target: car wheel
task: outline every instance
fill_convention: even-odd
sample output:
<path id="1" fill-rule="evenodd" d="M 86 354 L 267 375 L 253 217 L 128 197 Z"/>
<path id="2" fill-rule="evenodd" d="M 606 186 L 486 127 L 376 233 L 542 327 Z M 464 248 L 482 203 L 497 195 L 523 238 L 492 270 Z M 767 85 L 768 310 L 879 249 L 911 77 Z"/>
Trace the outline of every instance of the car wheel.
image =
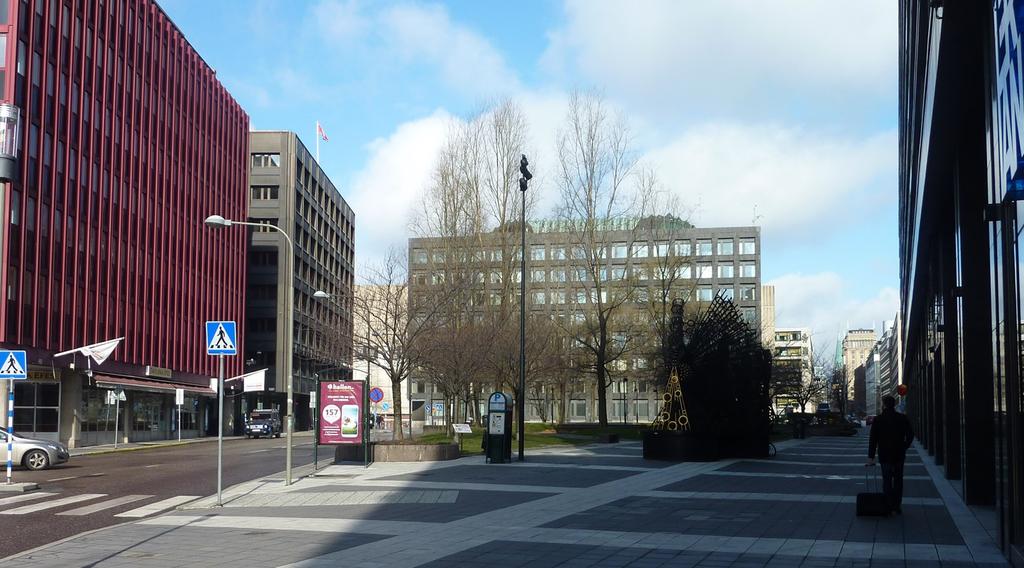
<path id="1" fill-rule="evenodd" d="M 32 450 L 27 453 L 23 459 L 23 462 L 26 467 L 31 470 L 42 470 L 49 467 L 49 457 L 43 450 Z"/>
<path id="2" fill-rule="evenodd" d="M 281 434 L 282 433 L 279 432 L 275 433 L 275 438 L 280 438 Z"/>

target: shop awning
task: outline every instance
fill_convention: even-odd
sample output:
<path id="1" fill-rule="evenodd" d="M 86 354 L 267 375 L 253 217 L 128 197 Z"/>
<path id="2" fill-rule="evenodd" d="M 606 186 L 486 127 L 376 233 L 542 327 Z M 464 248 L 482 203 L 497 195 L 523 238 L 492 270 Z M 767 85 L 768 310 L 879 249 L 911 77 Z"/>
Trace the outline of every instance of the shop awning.
<path id="1" fill-rule="evenodd" d="M 158 381 L 133 378 L 117 377 L 98 374 L 94 374 L 93 379 L 96 386 L 102 388 L 122 388 L 134 390 L 163 393 L 173 393 L 176 389 L 181 388 L 186 392 L 212 396 L 217 395 L 214 390 L 206 386 L 183 383 Z"/>

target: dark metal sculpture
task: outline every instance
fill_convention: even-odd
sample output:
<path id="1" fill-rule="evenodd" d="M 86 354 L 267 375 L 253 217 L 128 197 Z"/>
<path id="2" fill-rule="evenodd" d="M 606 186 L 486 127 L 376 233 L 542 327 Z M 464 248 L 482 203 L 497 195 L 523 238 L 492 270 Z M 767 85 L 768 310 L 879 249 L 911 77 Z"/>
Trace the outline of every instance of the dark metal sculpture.
<path id="1" fill-rule="evenodd" d="M 684 317 L 685 304 L 679 299 L 673 302 L 669 332 L 663 347 L 666 393 L 658 416 L 644 440 L 644 456 L 656 459 L 691 459 L 704 460 L 728 457 L 762 457 L 768 454 L 770 427 L 769 405 L 770 353 L 761 346 L 759 333 L 744 321 L 739 311 L 731 301 L 719 296 L 714 299 L 708 309 L 688 321 Z"/>

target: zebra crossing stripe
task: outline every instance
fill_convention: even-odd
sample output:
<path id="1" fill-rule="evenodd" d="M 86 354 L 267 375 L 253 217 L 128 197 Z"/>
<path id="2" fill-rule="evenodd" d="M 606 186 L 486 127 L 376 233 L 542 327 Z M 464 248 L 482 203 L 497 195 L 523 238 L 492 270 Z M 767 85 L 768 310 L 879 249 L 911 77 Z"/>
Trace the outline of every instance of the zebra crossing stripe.
<path id="1" fill-rule="evenodd" d="M 32 513 L 84 501 L 104 497 L 108 494 L 80 494 L 61 499 L 28 505 L 4 511 L 0 511 L 1 515 L 20 515 Z"/>
<path id="2" fill-rule="evenodd" d="M 39 492 L 34 492 L 5 498 L 0 498 L 0 506 L 46 497 L 57 495 L 57 493 Z"/>
<path id="3" fill-rule="evenodd" d="M 57 514 L 61 516 L 83 516 L 112 508 L 152 497 L 152 495 L 129 495 L 117 498 L 63 512 Z"/>
<path id="4" fill-rule="evenodd" d="M 141 518 L 185 503 L 199 498 L 199 496 L 189 496 L 177 496 L 148 504 L 144 506 L 121 513 L 115 515 L 115 517 L 130 518 Z"/>

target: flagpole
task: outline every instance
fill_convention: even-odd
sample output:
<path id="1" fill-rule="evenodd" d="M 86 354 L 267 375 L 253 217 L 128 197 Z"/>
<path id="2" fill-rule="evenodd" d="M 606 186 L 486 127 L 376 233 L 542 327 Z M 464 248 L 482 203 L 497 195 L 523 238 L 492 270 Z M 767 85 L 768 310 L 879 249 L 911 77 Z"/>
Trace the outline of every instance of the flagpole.
<path id="1" fill-rule="evenodd" d="M 318 166 L 320 162 L 320 128 L 318 120 L 316 123 L 315 140 L 316 138 L 316 159 Z"/>

